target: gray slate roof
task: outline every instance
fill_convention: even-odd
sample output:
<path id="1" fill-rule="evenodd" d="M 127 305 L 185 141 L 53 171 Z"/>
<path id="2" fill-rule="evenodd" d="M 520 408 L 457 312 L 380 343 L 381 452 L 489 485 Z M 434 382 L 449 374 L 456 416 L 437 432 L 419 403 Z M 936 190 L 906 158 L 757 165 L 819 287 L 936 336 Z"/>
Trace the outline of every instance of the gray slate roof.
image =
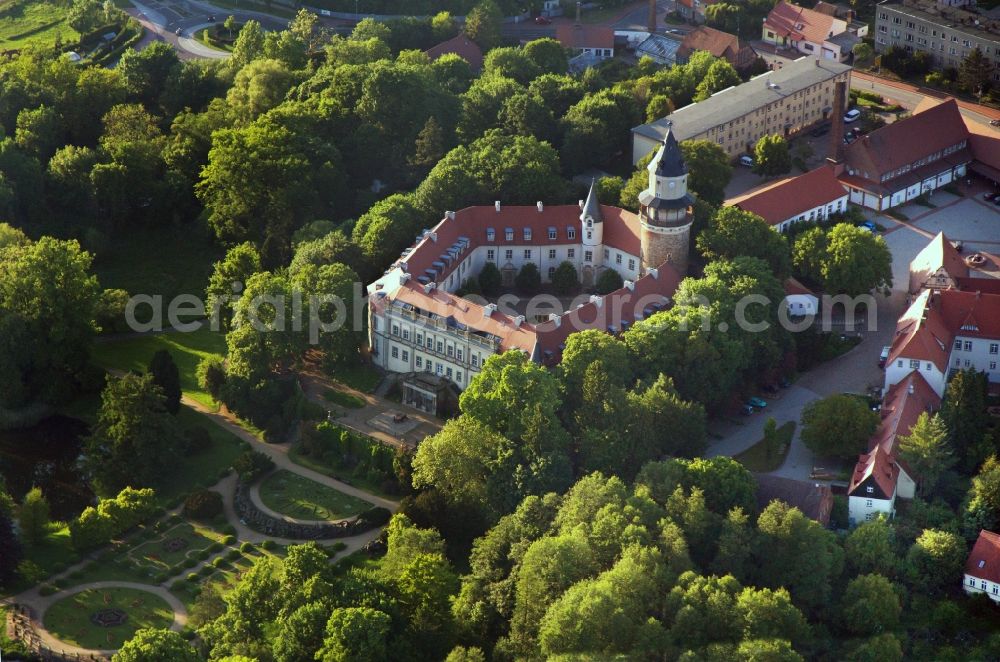
<path id="1" fill-rule="evenodd" d="M 688 105 L 661 119 L 633 128 L 634 133 L 659 141 L 663 141 L 669 125 L 678 141 L 686 140 L 711 128 L 739 118 L 752 111 L 852 69 L 850 65 L 820 59 L 818 67 L 814 57 L 802 57 L 778 70 L 764 73 L 743 84 L 722 90 L 706 100 Z"/>

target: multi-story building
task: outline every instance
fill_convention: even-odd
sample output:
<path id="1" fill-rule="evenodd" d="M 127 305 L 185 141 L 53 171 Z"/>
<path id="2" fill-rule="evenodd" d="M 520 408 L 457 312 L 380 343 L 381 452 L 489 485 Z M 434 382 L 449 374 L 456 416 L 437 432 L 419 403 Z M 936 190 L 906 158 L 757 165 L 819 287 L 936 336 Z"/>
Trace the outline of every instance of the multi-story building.
<path id="1" fill-rule="evenodd" d="M 1000 534 L 982 529 L 966 561 L 963 577 L 963 589 L 968 595 L 984 594 L 996 603 L 1000 603 Z"/>
<path id="2" fill-rule="evenodd" d="M 594 185 L 581 205 L 494 206 L 469 208 L 449 213 L 433 229 L 425 231 L 383 276 L 368 286 L 370 346 L 374 364 L 397 373 L 432 373 L 464 389 L 491 355 L 517 349 L 544 366 L 558 363 L 568 334 L 590 328 L 616 334 L 667 306 L 687 266 L 693 199 L 687 191 L 688 174 L 677 142 L 670 133 L 649 166 L 649 187 L 640 194 L 640 214 L 598 203 Z M 558 300 L 548 296 L 543 313 L 535 310 L 530 320 L 525 309 L 519 313 L 482 300 L 476 301 L 454 294 L 466 279 L 477 276 L 487 263 L 498 267 L 505 285 L 513 285 L 515 275 L 525 264 L 535 264 L 544 281 L 550 281 L 559 265 L 567 261 L 575 267 L 585 288 L 593 285 L 602 270 L 614 269 L 624 278 L 624 287 L 605 296 L 592 295 L 564 313 Z M 433 395 L 414 382 L 403 379 L 403 401 L 428 411 L 436 411 Z"/>
<path id="3" fill-rule="evenodd" d="M 834 107 L 835 83 L 841 80 L 849 85 L 851 66 L 837 62 L 803 57 L 776 71 L 767 72 L 743 84 L 725 89 L 700 102 L 688 105 L 659 120 L 633 128 L 633 160 L 634 164 L 657 148 L 669 129 L 678 141 L 704 139 L 717 143 L 733 158 L 744 152 L 749 152 L 762 136 L 775 134 L 789 136 L 830 118 Z"/>
<path id="4" fill-rule="evenodd" d="M 913 52 L 920 51 L 930 54 L 934 68 L 939 70 L 950 67 L 958 68 L 963 60 L 977 46 L 994 65 L 993 82 L 1000 81 L 1000 20 L 968 9 L 928 0 L 887 0 L 876 5 L 875 38 L 875 50 L 883 53 L 893 46 Z"/>
<path id="5" fill-rule="evenodd" d="M 860 34 L 854 22 L 837 17 L 834 13 L 825 13 L 806 8 L 781 0 L 772 9 L 764 20 L 762 30 L 762 41 L 781 48 L 792 48 L 805 55 L 842 62 L 848 59 L 854 46 L 867 32 L 867 25 Z"/>

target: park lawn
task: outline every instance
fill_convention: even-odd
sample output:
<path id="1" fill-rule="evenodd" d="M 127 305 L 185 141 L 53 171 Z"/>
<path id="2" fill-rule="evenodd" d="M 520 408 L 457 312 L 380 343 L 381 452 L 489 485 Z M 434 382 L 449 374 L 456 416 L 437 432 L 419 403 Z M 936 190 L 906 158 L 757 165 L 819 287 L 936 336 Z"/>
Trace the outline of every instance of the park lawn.
<path id="1" fill-rule="evenodd" d="M 72 43 L 78 41 L 80 34 L 66 23 L 65 9 L 58 6 L 55 2 L 35 0 L 17 0 L 0 4 L 0 50 L 10 50 L 19 49 L 32 45 L 52 46 L 58 37 L 65 43 Z"/>
<path id="2" fill-rule="evenodd" d="M 151 569 L 157 572 L 176 574 L 173 567 L 181 564 L 189 558 L 197 560 L 198 552 L 206 550 L 222 536 L 210 536 L 208 530 L 196 527 L 186 522 L 172 527 L 156 537 L 129 550 L 127 554 L 133 563 L 145 570 Z M 168 543 L 176 539 L 185 541 L 184 546 L 178 549 L 169 548 Z"/>
<path id="3" fill-rule="evenodd" d="M 156 488 L 158 502 L 166 506 L 199 487 L 208 487 L 217 483 L 224 471 L 228 471 L 236 457 L 243 452 L 245 442 L 203 415 L 187 407 L 182 406 L 177 416 L 178 421 L 183 429 L 199 426 L 207 430 L 212 439 L 211 447 L 193 455 L 180 457 L 178 466 L 174 468 L 167 483 Z"/>
<path id="4" fill-rule="evenodd" d="M 167 305 L 172 298 L 182 294 L 190 294 L 202 299 L 215 262 L 223 257 L 223 251 L 217 247 L 205 230 L 190 225 L 132 229 L 115 236 L 110 248 L 95 259 L 94 270 L 102 287 L 123 289 L 134 295 L 159 295 L 163 297 L 163 319 L 166 326 Z M 137 311 L 137 317 L 144 320 L 148 318 L 150 307 L 143 305 Z"/>
<path id="5" fill-rule="evenodd" d="M 45 628 L 64 642 L 87 648 L 96 649 L 118 648 L 126 641 L 132 638 L 137 630 L 144 628 L 168 628 L 174 621 L 173 611 L 162 598 L 146 591 L 126 588 L 88 589 L 56 602 L 46 610 L 43 620 Z M 125 612 L 127 618 L 123 624 L 107 627 L 96 625 L 91 622 L 91 615 L 101 610 L 114 608 Z"/>
<path id="6" fill-rule="evenodd" d="M 204 406 L 214 410 L 218 407 L 211 395 L 199 386 L 196 373 L 199 362 L 208 357 L 223 358 L 226 352 L 225 334 L 204 328 L 191 332 L 174 332 L 136 336 L 95 343 L 93 350 L 93 361 L 102 367 L 126 371 L 145 372 L 155 352 L 162 349 L 167 350 L 177 365 L 183 394 Z"/>
<path id="7" fill-rule="evenodd" d="M 45 538 L 36 545 L 29 547 L 26 551 L 25 559 L 29 560 L 40 568 L 39 576 L 48 577 L 79 561 L 79 555 L 72 547 L 68 526 L 61 523 L 54 523 L 50 526 Z M 14 594 L 30 588 L 33 584 L 18 577 L 10 588 L 10 593 Z"/>
<path id="8" fill-rule="evenodd" d="M 360 513 L 373 507 L 371 503 L 346 494 L 286 470 L 279 470 L 266 478 L 260 486 L 260 498 L 265 505 L 275 511 L 296 519 L 317 521 L 343 519 Z"/>
<path id="9" fill-rule="evenodd" d="M 380 484 L 369 480 L 363 475 L 356 476 L 349 472 L 339 471 L 317 459 L 301 452 L 298 443 L 289 450 L 288 457 L 294 462 L 299 465 L 336 479 L 351 486 L 381 497 L 394 500 L 399 498 L 398 494 L 391 494 L 383 490 Z"/>
<path id="10" fill-rule="evenodd" d="M 360 364 L 352 366 L 336 367 L 333 371 L 331 377 L 333 380 L 355 390 L 365 393 L 372 393 L 381 381 L 382 376 L 375 368 L 368 364 Z"/>
<path id="11" fill-rule="evenodd" d="M 792 440 L 796 426 L 795 422 L 791 421 L 777 427 L 778 445 L 778 450 L 772 457 L 768 458 L 766 445 L 763 438 L 745 451 L 735 456 L 733 458 L 745 466 L 749 471 L 757 473 L 766 473 L 774 471 L 781 467 L 784 462 Z"/>
<path id="12" fill-rule="evenodd" d="M 323 398 L 328 401 L 347 408 L 356 409 L 363 408 L 366 403 L 363 399 L 355 395 L 337 389 L 329 388 L 323 392 Z"/>

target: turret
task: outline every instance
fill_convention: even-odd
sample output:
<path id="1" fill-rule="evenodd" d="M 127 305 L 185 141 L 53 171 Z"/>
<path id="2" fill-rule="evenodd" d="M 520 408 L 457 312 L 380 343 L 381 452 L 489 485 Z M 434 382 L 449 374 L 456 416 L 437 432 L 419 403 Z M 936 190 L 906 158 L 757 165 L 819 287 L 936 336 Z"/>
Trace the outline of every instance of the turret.
<path id="1" fill-rule="evenodd" d="M 682 153 L 673 132 L 669 127 L 662 144 L 647 168 L 649 175 L 648 187 L 639 194 L 641 231 L 641 264 L 644 273 L 667 262 L 673 265 L 683 277 L 687 269 L 694 200 L 687 190 L 688 171 Z"/>
<path id="2" fill-rule="evenodd" d="M 582 245 L 587 246 L 600 246 L 603 242 L 603 218 L 596 188 L 596 181 L 592 180 L 586 201 L 582 204 L 580 218 L 582 226 Z"/>

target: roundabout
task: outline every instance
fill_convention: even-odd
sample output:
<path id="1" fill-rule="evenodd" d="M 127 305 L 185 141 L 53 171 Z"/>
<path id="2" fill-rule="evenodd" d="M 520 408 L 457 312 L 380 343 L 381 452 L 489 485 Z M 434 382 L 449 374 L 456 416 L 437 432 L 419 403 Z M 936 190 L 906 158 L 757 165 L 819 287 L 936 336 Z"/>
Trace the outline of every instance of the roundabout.
<path id="1" fill-rule="evenodd" d="M 40 618 L 48 634 L 68 649 L 103 650 L 115 650 L 132 637 L 137 630 L 145 628 L 166 628 L 179 629 L 186 621 L 186 612 L 182 604 L 164 591 L 153 587 L 124 583 L 109 582 L 55 594 Z"/>

